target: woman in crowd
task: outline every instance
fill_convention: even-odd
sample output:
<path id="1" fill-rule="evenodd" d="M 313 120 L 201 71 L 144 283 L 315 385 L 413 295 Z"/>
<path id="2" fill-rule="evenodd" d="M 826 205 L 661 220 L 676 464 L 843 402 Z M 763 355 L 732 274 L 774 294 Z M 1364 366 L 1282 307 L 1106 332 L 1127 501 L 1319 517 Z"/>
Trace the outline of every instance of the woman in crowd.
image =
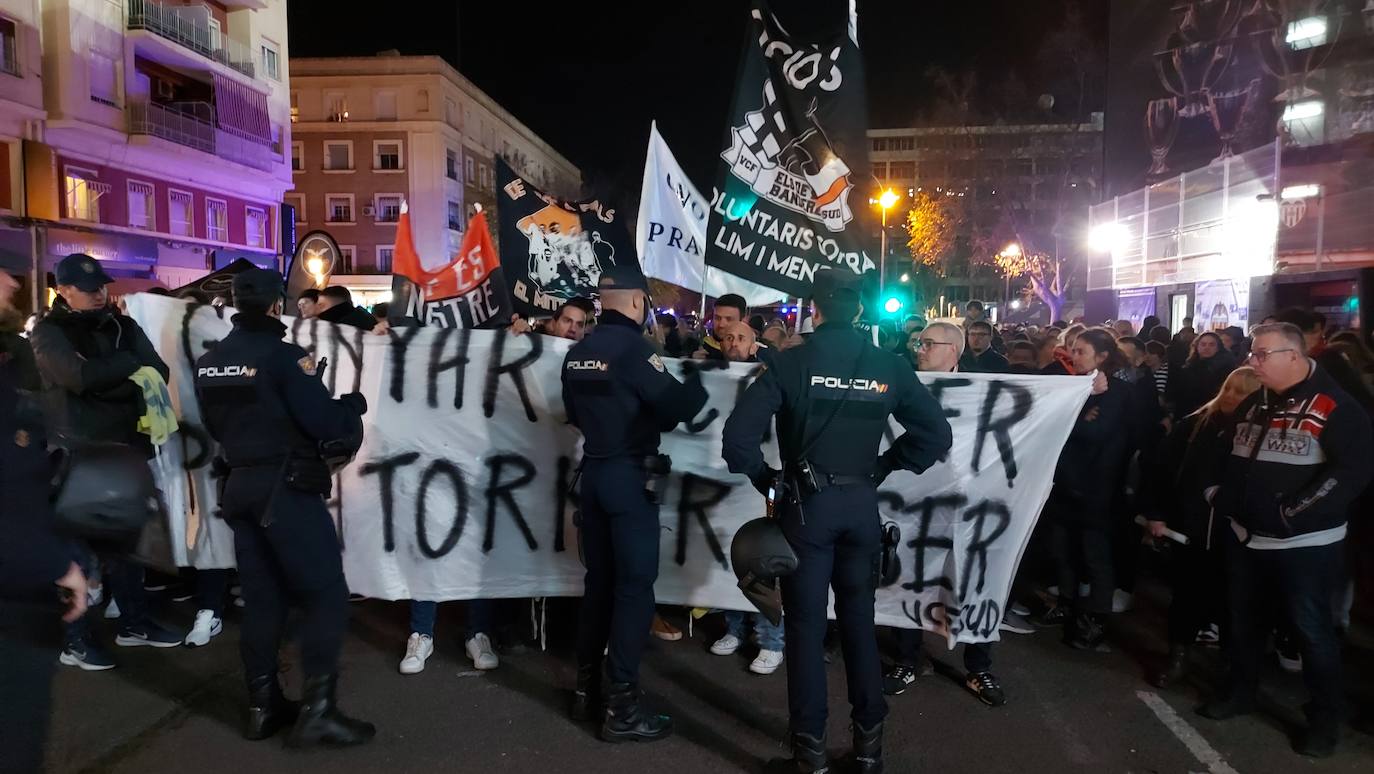
<path id="1" fill-rule="evenodd" d="M 1154 375 L 1155 387 L 1160 400 L 1165 396 L 1169 379 L 1169 370 L 1166 345 L 1154 340 L 1146 342 L 1146 363 L 1151 369 Z"/>
<path id="2" fill-rule="evenodd" d="M 1188 544 L 1171 546 L 1173 592 L 1168 615 L 1169 656 L 1164 667 L 1150 674 L 1151 683 L 1162 688 L 1184 676 L 1189 650 L 1203 627 L 1222 620 L 1224 565 L 1220 554 L 1219 531 L 1226 528 L 1225 519 L 1215 519 L 1203 493 L 1209 461 L 1224 457 L 1231 444 L 1231 418 L 1239 404 L 1261 386 L 1253 368 L 1243 366 L 1227 376 L 1219 394 L 1176 424 L 1153 461 L 1142 497 L 1150 534 L 1160 540 L 1169 529 L 1187 537 Z"/>
<path id="3" fill-rule="evenodd" d="M 1078 336 L 1086 330 L 1086 326 L 1079 324 L 1074 324 L 1065 329 L 1059 339 L 1059 345 L 1053 351 L 1053 360 L 1042 370 L 1042 374 L 1049 375 L 1074 375 L 1081 372 L 1075 371 L 1074 360 L 1071 354 L 1072 349 Z"/>
<path id="4" fill-rule="evenodd" d="M 1130 424 L 1131 387 L 1112 376 L 1125 362 L 1115 340 L 1106 330 L 1090 329 L 1076 335 L 1071 353 L 1075 373 L 1093 374 L 1092 393 L 1087 400 L 1061 453 L 1047 507 L 1058 580 L 1059 603 L 1040 617 L 1040 625 L 1065 625 L 1065 640 L 1079 649 L 1096 649 L 1104 639 L 1106 618 L 1111 613 L 1115 583 L 1112 547 L 1112 498 L 1123 479 L 1131 434 L 1122 430 Z M 1086 600 L 1077 599 L 1081 570 L 1085 570 L 1091 593 Z"/>
<path id="5" fill-rule="evenodd" d="M 1237 365 L 1235 359 L 1224 347 L 1220 336 L 1212 332 L 1206 332 L 1193 339 L 1191 353 L 1183 367 L 1176 373 L 1171 373 L 1168 396 L 1173 406 L 1175 422 L 1191 414 L 1217 395 L 1227 376 Z"/>

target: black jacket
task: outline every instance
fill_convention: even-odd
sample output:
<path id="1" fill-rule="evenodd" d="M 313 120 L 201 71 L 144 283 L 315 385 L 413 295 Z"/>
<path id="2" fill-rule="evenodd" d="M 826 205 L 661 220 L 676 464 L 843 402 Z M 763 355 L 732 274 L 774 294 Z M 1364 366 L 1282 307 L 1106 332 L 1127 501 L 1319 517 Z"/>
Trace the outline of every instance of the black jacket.
<path id="1" fill-rule="evenodd" d="M 960 372 L 971 373 L 1006 373 L 1009 369 L 1009 364 L 1006 358 L 991 347 L 980 355 L 975 353 L 970 349 L 966 349 L 960 358 L 958 368 Z"/>
<path id="2" fill-rule="evenodd" d="M 49 314 L 33 329 L 32 344 L 38 370 L 41 375 L 50 434 L 55 445 L 63 446 L 84 440 L 130 444 L 151 454 L 152 448 L 148 437 L 137 430 L 138 422 L 145 409 L 141 390 L 128 378 L 142 366 L 152 366 L 167 380 L 170 370 L 136 322 L 110 308 L 77 313 L 59 296 Z"/>
<path id="3" fill-rule="evenodd" d="M 1328 544 L 1342 539 L 1350 507 L 1374 476 L 1374 442 L 1369 415 L 1313 361 L 1309 377 L 1280 396 L 1264 388 L 1248 398 L 1237 411 L 1232 444 L 1223 458 L 1217 479 L 1221 487 L 1213 501 L 1219 515 L 1230 516 L 1250 533 L 1252 547 L 1278 548 Z"/>
<path id="4" fill-rule="evenodd" d="M 360 307 L 350 304 L 339 304 L 319 313 L 318 318 L 327 322 L 350 326 L 371 331 L 377 324 L 377 319 L 368 311 Z"/>
<path id="5" fill-rule="evenodd" d="M 709 398 L 699 379 L 679 382 L 640 331 L 640 325 L 614 310 L 603 312 L 593 331 L 567 351 L 561 377 L 562 395 L 569 422 L 583 432 L 583 456 L 594 459 L 639 458 L 658 452 L 661 432 L 669 431 L 681 422 L 692 419 Z"/>
<path id="6" fill-rule="evenodd" d="M 903 468 L 919 473 L 946 456 L 952 443 L 952 431 L 941 407 L 902 358 L 873 346 L 867 338 L 848 325 L 824 323 L 801 345 L 776 354 L 765 372 L 747 389 L 730 416 L 723 431 L 723 456 L 732 472 L 743 473 L 755 481 L 767 468 L 760 444 L 776 414 L 781 458 L 790 463 L 799 462 L 805 446 L 811 446 L 805 457 L 821 473 L 866 476 Z M 906 429 L 879 461 L 878 446 L 891 415 Z M 836 419 L 822 432 L 821 424 L 833 413 Z"/>
<path id="7" fill-rule="evenodd" d="M 54 603 L 57 598 L 53 584 L 66 573 L 72 558 L 71 548 L 53 532 L 48 485 L 52 472 L 46 446 L 42 410 L 35 390 L 38 380 L 28 342 L 12 332 L 0 333 L 0 599 L 21 599 Z"/>
<path id="8" fill-rule="evenodd" d="M 1211 518 L 1211 508 L 1205 497 L 1205 491 L 1211 484 L 1209 473 L 1218 458 L 1223 458 L 1230 451 L 1233 422 L 1230 417 L 1215 415 L 1205 422 L 1199 414 L 1193 414 L 1178 422 L 1161 443 L 1157 453 L 1143 472 L 1140 503 L 1147 519 L 1167 522 L 1170 528 L 1188 536 L 1193 543 L 1205 547 L 1209 545 L 1208 538 L 1214 536 L 1226 520 Z"/>
<path id="9" fill-rule="evenodd" d="M 1054 493 L 1059 503 L 1073 506 L 1058 509 L 1062 516 L 1073 520 L 1105 525 L 1110 516 L 1112 498 L 1122 481 L 1131 448 L 1132 407 L 1131 386 L 1113 377 L 1109 377 L 1107 391 L 1089 396 L 1062 450 L 1054 477 Z"/>
<path id="10" fill-rule="evenodd" d="M 1197 358 L 1175 370 L 1171 367 L 1166 396 L 1172 405 L 1174 419 L 1180 419 L 1193 413 L 1205 403 L 1216 397 L 1229 374 L 1236 368 L 1236 362 L 1229 352 L 1222 351 L 1207 359 Z"/>

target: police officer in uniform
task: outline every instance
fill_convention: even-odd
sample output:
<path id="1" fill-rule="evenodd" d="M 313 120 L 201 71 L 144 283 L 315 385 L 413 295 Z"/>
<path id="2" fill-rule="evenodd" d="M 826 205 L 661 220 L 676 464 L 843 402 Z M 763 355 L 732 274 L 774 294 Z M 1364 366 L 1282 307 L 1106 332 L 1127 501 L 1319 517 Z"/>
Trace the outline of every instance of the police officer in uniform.
<path id="1" fill-rule="evenodd" d="M 596 328 L 566 354 L 562 375 L 563 398 L 570 422 L 582 432 L 584 457 L 580 473 L 581 542 L 587 568 L 578 637 L 578 677 L 572 712 L 577 719 L 594 717 L 603 657 L 609 643 L 602 695 L 607 705 L 599 736 L 607 742 L 655 741 L 671 734 L 671 718 L 642 710 L 637 683 L 639 666 L 654 614 L 654 584 L 658 574 L 660 529 L 656 491 L 667 472 L 666 458 L 658 455 L 660 434 L 697 415 L 708 397 L 699 381 L 682 384 L 669 372 L 642 331 L 651 311 L 642 274 L 613 267 L 601 275 L 598 287 L 603 310 Z"/>
<path id="2" fill-rule="evenodd" d="M 344 716 L 334 703 L 339 655 L 347 621 L 347 592 L 335 526 L 325 504 L 333 477 L 323 455 L 342 445 L 355 451 L 361 440 L 361 418 L 367 401 L 356 392 L 332 400 L 306 350 L 282 340 L 287 329 L 280 321 L 284 282 L 278 272 L 254 269 L 235 275 L 232 285 L 237 314 L 232 318 L 234 330 L 197 361 L 195 385 L 209 434 L 223 447 L 221 513 L 233 529 L 245 611 L 240 649 L 250 693 L 245 737 L 255 740 L 267 738 L 290 726 L 289 746 L 362 744 L 374 737 L 374 725 Z M 293 601 L 304 610 L 301 632 L 304 687 L 300 705 L 286 701 L 279 686 L 277 657 L 289 606 Z"/>
<path id="3" fill-rule="evenodd" d="M 851 325 L 861 310 L 859 291 L 837 269 L 818 272 L 811 295 L 815 330 L 805 345 L 778 353 L 763 374 L 746 391 L 724 427 L 723 456 L 732 472 L 745 474 L 765 494 L 780 473 L 768 467 L 759 445 L 776 414 L 785 492 L 778 509 L 781 526 L 799 561 L 797 572 L 782 579 L 792 759 L 776 762 L 778 770 L 802 772 L 827 771 L 825 732 L 827 717 L 826 678 L 823 643 L 827 622 L 828 591 L 833 587 L 852 711 L 854 752 L 859 771 L 874 774 L 883 770 L 881 747 L 882 723 L 887 713 L 874 625 L 874 597 L 882 544 L 876 487 L 895 469 L 921 472 L 947 454 L 953 440 L 941 408 L 901 357 L 875 347 Z M 881 457 L 877 452 L 890 415 L 906 430 Z"/>

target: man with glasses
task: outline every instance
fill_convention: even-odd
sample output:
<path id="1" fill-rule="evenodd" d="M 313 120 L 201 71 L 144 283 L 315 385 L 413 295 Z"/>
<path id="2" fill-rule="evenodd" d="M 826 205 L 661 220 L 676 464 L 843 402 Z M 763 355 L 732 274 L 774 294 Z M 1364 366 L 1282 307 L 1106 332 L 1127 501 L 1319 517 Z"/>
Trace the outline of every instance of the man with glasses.
<path id="1" fill-rule="evenodd" d="M 959 359 L 959 371 L 967 373 L 1006 373 L 1009 369 L 1009 364 L 1005 357 L 993 349 L 993 328 L 986 320 L 979 320 L 967 324 L 967 348 Z"/>
<path id="2" fill-rule="evenodd" d="M 1308 354 L 1302 330 L 1288 322 L 1257 326 L 1249 359 L 1263 387 L 1239 406 L 1233 446 L 1215 477 L 1220 487 L 1209 490 L 1216 515 L 1230 517 L 1233 526 L 1225 545 L 1230 608 L 1231 675 L 1223 695 L 1198 709 L 1204 717 L 1221 720 L 1253 712 L 1263 651 L 1274 622 L 1266 620 L 1276 599 L 1298 634 L 1305 680 L 1311 699 L 1306 708 L 1309 729 L 1295 743 L 1297 753 L 1321 758 L 1332 754 L 1337 744 L 1343 704 L 1340 654 L 1331 601 L 1344 582 L 1343 563 L 1348 511 L 1370 480 L 1374 464 L 1374 447 L 1369 416 Z"/>

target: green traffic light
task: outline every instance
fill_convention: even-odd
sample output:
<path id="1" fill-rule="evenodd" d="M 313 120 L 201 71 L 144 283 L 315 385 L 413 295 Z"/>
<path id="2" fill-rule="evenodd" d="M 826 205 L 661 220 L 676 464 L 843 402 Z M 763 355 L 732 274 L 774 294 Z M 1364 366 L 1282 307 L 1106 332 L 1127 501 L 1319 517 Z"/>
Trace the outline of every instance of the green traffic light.
<path id="1" fill-rule="evenodd" d="M 900 311 L 903 305 L 901 300 L 897 297 L 894 296 L 887 299 L 884 304 L 884 310 L 889 314 L 894 314 Z"/>

